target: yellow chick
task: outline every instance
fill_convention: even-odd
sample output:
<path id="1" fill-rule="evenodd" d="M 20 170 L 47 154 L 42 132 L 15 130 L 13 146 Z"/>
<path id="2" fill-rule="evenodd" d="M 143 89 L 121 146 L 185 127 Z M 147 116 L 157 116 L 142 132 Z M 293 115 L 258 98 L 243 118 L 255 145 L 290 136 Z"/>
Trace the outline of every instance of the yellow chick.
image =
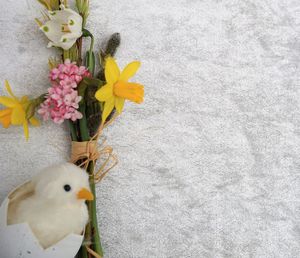
<path id="1" fill-rule="evenodd" d="M 88 221 L 88 210 L 85 202 L 88 200 L 93 200 L 94 197 L 90 190 L 88 174 L 83 170 L 76 166 L 70 163 L 66 163 L 54 166 L 43 170 L 42 172 L 16 190 L 10 197 L 8 212 L 8 225 L 23 223 L 27 223 L 38 240 L 41 246 L 45 249 L 57 243 L 64 238 L 72 233 L 81 235 Z"/>

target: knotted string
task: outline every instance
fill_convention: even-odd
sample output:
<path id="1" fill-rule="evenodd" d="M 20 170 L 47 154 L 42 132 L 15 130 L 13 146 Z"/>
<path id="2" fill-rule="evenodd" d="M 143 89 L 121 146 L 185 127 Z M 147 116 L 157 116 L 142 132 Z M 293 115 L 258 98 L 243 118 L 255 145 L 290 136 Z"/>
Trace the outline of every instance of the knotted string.
<path id="1" fill-rule="evenodd" d="M 93 161 L 98 159 L 99 157 L 99 153 L 97 147 L 97 142 L 95 141 L 86 141 L 82 142 L 72 141 L 72 145 L 71 160 L 72 163 L 75 163 L 79 160 L 84 159 L 85 161 L 79 166 L 83 166 L 90 161 Z"/>
<path id="2" fill-rule="evenodd" d="M 100 126 L 96 134 L 88 141 L 80 142 L 72 141 L 71 162 L 75 163 L 82 159 L 82 162 L 78 165 L 86 170 L 89 163 L 93 162 L 95 168 L 95 164 L 98 159 L 103 160 L 103 163 L 97 171 L 92 171 L 94 178 L 95 183 L 100 182 L 104 177 L 111 169 L 117 165 L 118 161 L 117 156 L 113 153 L 113 149 L 110 145 L 105 145 L 106 139 L 104 136 L 102 142 L 98 145 L 98 141 L 102 134 L 103 128 L 107 127 L 110 124 L 115 120 L 116 116 L 114 116 L 110 121 L 103 126 L 103 124 Z"/>
<path id="3" fill-rule="evenodd" d="M 94 257 L 99 258 L 103 258 L 103 257 L 94 251 L 86 245 L 85 246 L 88 252 L 94 256 Z"/>

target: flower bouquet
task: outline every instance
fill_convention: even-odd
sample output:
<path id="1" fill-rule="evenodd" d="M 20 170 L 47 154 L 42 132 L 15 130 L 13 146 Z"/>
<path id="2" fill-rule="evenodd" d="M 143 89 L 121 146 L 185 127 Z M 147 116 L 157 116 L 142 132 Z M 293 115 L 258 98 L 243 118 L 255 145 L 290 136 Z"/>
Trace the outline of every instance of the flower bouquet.
<path id="1" fill-rule="evenodd" d="M 134 75 L 140 66 L 140 62 L 136 61 L 129 63 L 121 72 L 114 58 L 117 49 L 120 43 L 120 36 L 117 32 L 109 38 L 104 49 L 100 49 L 96 54 L 94 50 L 94 35 L 85 28 L 89 14 L 89 0 L 75 0 L 75 9 L 71 9 L 67 0 L 38 0 L 44 7 L 42 18 L 37 18 L 36 22 L 41 30 L 49 40 L 48 47 L 53 47 L 57 49 L 58 56 L 54 58 L 49 58 L 48 62 L 50 70 L 49 75 L 50 86 L 46 93 L 36 98 L 29 98 L 25 96 L 20 98 L 14 95 L 9 83 L 4 81 L 8 96 L 0 96 L 0 102 L 5 108 L 0 111 L 0 122 L 5 129 L 11 126 L 22 126 L 27 141 L 29 137 L 29 125 L 40 126 L 39 115 L 43 121 L 50 120 L 57 124 L 66 122 L 70 130 L 70 136 L 72 144 L 71 162 L 85 169 L 89 176 L 89 182 L 92 193 L 96 197 L 95 184 L 100 181 L 111 168 L 116 165 L 117 159 L 110 146 L 105 146 L 104 142 L 98 147 L 99 140 L 103 129 L 109 124 L 122 112 L 125 100 L 140 104 L 143 100 L 144 94 L 143 86 L 137 83 L 128 82 Z M 96 201 L 94 197 L 94 201 L 88 202 L 89 221 L 84 232 L 84 240 L 76 257 L 80 258 L 89 257 L 102 257 L 103 255 L 97 221 L 96 208 Z M 87 52 L 83 54 L 83 40 L 88 40 L 89 46 Z M 100 169 L 96 164 L 97 159 L 100 164 Z"/>

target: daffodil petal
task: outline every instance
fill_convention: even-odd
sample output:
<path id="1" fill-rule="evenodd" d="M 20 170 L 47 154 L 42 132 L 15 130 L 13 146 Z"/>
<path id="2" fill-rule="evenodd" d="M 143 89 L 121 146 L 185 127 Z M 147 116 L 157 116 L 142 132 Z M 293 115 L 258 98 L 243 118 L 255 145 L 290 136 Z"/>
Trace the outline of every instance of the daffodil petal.
<path id="1" fill-rule="evenodd" d="M 35 117 L 31 117 L 29 120 L 30 124 L 33 126 L 40 126 L 40 121 Z"/>
<path id="2" fill-rule="evenodd" d="M 22 102 L 27 102 L 29 99 L 27 95 L 23 95 L 25 96 L 22 96 L 21 101 Z"/>
<path id="3" fill-rule="evenodd" d="M 113 88 L 112 84 L 107 84 L 105 85 L 98 90 L 97 91 L 95 95 L 96 99 L 102 102 L 107 100 L 113 96 Z"/>
<path id="4" fill-rule="evenodd" d="M 4 110 L 0 110 L 0 117 L 6 116 L 11 114 L 12 110 L 13 109 L 2 109 Z"/>
<path id="5" fill-rule="evenodd" d="M 11 119 L 10 115 L 8 115 L 0 117 L 0 122 L 4 128 L 8 128 L 9 127 L 11 123 Z"/>
<path id="6" fill-rule="evenodd" d="M 125 100 L 125 99 L 118 97 L 116 97 L 115 100 L 115 106 L 118 113 L 121 114 L 122 111 L 124 106 Z"/>
<path id="7" fill-rule="evenodd" d="M 7 91 L 12 98 L 17 99 L 17 98 L 13 93 L 10 86 L 9 82 L 6 80 L 5 81 L 5 86 Z"/>
<path id="8" fill-rule="evenodd" d="M 26 119 L 25 118 L 23 125 L 24 133 L 26 140 L 27 142 L 29 138 L 29 132 L 28 123 Z"/>
<path id="9" fill-rule="evenodd" d="M 29 100 L 28 95 L 27 97 L 26 95 L 22 97 L 20 103 L 25 104 L 29 104 Z"/>
<path id="10" fill-rule="evenodd" d="M 0 97 L 0 104 L 4 105 L 4 106 L 12 108 L 16 106 L 17 102 L 13 99 L 9 97 L 1 96 Z"/>
<path id="11" fill-rule="evenodd" d="M 23 110 L 22 106 L 18 106 L 14 108 L 12 112 L 11 119 L 11 123 L 14 125 L 22 125 L 26 119 L 25 116 L 26 115 L 24 110 Z"/>
<path id="12" fill-rule="evenodd" d="M 105 122 L 107 118 L 110 114 L 114 107 L 115 102 L 115 98 L 113 97 L 111 98 L 105 102 L 104 109 L 102 113 L 102 123 L 106 123 Z"/>
<path id="13" fill-rule="evenodd" d="M 135 61 L 130 63 L 129 63 L 124 69 L 121 74 L 120 76 L 120 80 L 124 81 L 128 81 L 131 77 L 133 77 L 139 68 L 141 64 L 139 61 Z"/>
<path id="14" fill-rule="evenodd" d="M 118 81 L 120 75 L 120 71 L 118 67 L 118 66 L 115 61 L 112 57 L 108 57 L 106 60 L 105 67 L 105 76 L 107 83 L 112 84 L 113 84 Z"/>

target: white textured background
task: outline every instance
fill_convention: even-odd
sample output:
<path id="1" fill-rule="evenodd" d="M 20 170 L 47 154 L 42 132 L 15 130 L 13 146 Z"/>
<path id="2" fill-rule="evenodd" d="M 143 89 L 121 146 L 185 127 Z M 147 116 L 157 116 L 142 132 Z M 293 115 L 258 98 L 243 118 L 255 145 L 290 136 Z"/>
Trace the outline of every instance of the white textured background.
<path id="1" fill-rule="evenodd" d="M 97 188 L 100 226 L 106 257 L 116 258 L 231 257 L 271 257 L 293 258 L 300 257 L 300 114 L 299 109 L 300 63 L 300 0 L 168 0 L 91 0 L 92 10 L 88 26 L 103 43 L 112 32 L 121 32 L 123 43 L 116 57 L 122 66 L 134 59 L 142 59 L 143 65 L 135 80 L 144 84 L 146 89 L 145 103 L 140 106 L 127 104 L 123 115 L 109 129 L 106 134 L 121 162 Z M 0 23 L 0 80 L 9 79 L 16 93 L 35 96 L 44 92 L 48 86 L 47 75 L 47 57 L 56 53 L 45 48 L 46 40 L 35 25 L 33 19 L 39 15 L 39 5 L 32 0 L 2 0 Z M 49 122 L 38 128 L 32 128 L 30 142 L 25 144 L 21 128 L 0 129 L 0 199 L 2 200 L 10 190 L 45 166 L 68 159 L 69 151 L 68 134 L 63 126 L 59 127 Z"/>

